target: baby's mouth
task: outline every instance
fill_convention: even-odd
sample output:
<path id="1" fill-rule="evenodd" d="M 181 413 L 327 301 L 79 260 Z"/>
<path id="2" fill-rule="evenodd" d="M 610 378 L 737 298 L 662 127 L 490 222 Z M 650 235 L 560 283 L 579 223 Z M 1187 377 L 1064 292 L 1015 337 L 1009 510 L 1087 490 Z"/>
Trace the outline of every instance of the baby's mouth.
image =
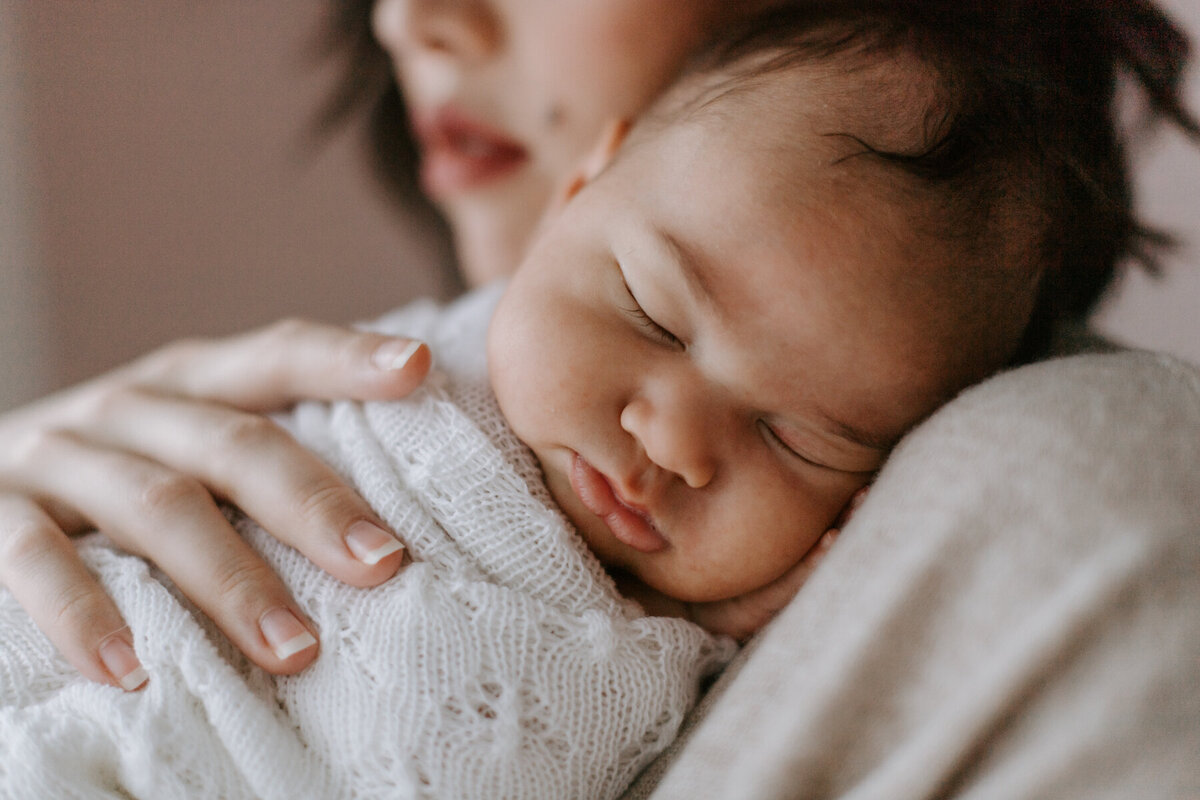
<path id="1" fill-rule="evenodd" d="M 588 463 L 583 457 L 576 453 L 571 464 L 569 479 L 573 490 L 587 509 L 603 521 L 617 540 L 634 549 L 646 553 L 658 552 L 670 544 L 654 525 L 648 514 L 625 503 L 607 478 Z"/>

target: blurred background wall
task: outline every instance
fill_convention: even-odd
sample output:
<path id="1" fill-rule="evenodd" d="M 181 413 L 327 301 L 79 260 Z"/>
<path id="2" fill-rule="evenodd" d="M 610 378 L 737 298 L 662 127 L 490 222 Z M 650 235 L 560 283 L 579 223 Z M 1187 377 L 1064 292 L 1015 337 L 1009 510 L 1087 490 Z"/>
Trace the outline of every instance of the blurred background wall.
<path id="1" fill-rule="evenodd" d="M 374 316 L 414 296 L 441 292 L 435 266 L 444 255 L 411 218 L 389 206 L 368 175 L 354 131 L 345 131 L 318 148 L 309 147 L 311 124 L 337 73 L 337 65 L 318 57 L 317 41 L 326 4 L 320 0 L 0 0 L 0 259 L 0 334 L 0 407 L 94 374 L 176 337 L 237 331 L 289 314 L 342 322 Z"/>
<path id="2" fill-rule="evenodd" d="M 237 331 L 289 314 L 342 322 L 372 316 L 415 296 L 444 291 L 433 266 L 445 258 L 419 223 L 389 207 L 366 173 L 354 134 L 346 131 L 315 152 L 303 147 L 308 126 L 334 75 L 315 55 L 314 45 L 324 7 L 322 0 L 0 0 L 0 409 L 105 369 L 175 337 Z M 1172 351 L 1200 364 L 1200 154 L 1176 137 L 1160 137 L 1139 155 L 1140 195 L 1149 219 L 1178 233 L 1185 243 L 1158 282 L 1132 276 L 1098 317 L 1098 328 L 1125 342 Z M 1168 0 L 1164 5 L 1200 39 L 1200 0 Z M 1200 72 L 1194 70 L 1190 90 L 1193 108 L 1200 108 Z"/>

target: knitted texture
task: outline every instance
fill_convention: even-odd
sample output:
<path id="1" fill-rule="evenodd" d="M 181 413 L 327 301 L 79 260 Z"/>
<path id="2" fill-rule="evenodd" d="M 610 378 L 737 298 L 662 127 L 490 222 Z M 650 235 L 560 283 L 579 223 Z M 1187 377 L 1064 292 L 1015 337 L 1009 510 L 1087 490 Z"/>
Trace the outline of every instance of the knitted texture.
<path id="1" fill-rule="evenodd" d="M 494 289 L 443 310 L 419 305 L 386 320 L 384 328 L 422 337 L 434 345 L 443 377 L 401 403 L 302 405 L 284 424 L 349 479 L 406 544 L 415 561 L 383 586 L 362 591 L 340 583 L 242 517 L 233 516 L 239 529 L 280 575 L 321 632 L 321 656 L 301 674 L 277 679 L 250 665 L 162 576 L 140 559 L 116 552 L 98 535 L 80 544 L 80 551 L 124 612 L 151 680 L 138 694 L 89 683 L 74 673 L 6 592 L 0 598 L 0 797 L 256 797 L 615 798 L 645 764 L 670 741 L 697 695 L 700 680 L 732 656 L 733 645 L 681 620 L 649 617 L 618 595 L 607 575 L 551 501 L 533 456 L 511 435 L 483 379 L 482 334 L 495 299 Z"/>

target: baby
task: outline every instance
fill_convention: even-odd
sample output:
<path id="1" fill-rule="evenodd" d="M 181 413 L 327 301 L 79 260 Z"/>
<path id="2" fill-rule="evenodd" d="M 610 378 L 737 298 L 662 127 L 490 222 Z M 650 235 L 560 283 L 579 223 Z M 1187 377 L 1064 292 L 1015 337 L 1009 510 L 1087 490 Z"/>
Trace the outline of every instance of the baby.
<path id="1" fill-rule="evenodd" d="M 13 748 L 0 765 L 0 795 L 48 795 L 116 787 L 132 796 L 259 796 L 614 797 L 672 737 L 704 677 L 731 656 L 732 644 L 679 616 L 725 632 L 750 633 L 795 588 L 794 571 L 870 482 L 897 440 L 959 390 L 1038 350 L 1040 309 L 1058 308 L 1047 277 L 1056 210 L 1032 137 L 987 138 L 991 97 L 965 92 L 904 15 L 849 16 L 835 6 L 772 13 L 705 55 L 641 121 L 613 123 L 508 285 L 484 289 L 441 311 L 421 303 L 382 321 L 379 328 L 428 340 L 445 376 L 403 403 L 303 405 L 285 424 L 350 479 L 392 527 L 403 533 L 414 560 L 394 580 L 369 592 L 342 585 L 244 519 L 238 525 L 287 582 L 323 634 L 323 654 L 308 671 L 274 680 L 252 666 L 138 560 L 91 541 L 82 549 L 137 632 L 156 632 L 136 644 L 151 679 L 143 692 L 127 694 L 82 680 L 59 658 L 9 597 L 0 598 L 0 739 Z"/>
<path id="2" fill-rule="evenodd" d="M 700 603 L 743 597 L 775 581 L 808 552 L 881 466 L 890 448 L 906 431 L 965 386 L 1011 362 L 1028 327 L 1043 270 L 1038 247 L 1047 221 L 1031 197 L 1034 175 L 1020 164 L 977 165 L 982 174 L 942 184 L 907 173 L 880 154 L 935 154 L 947 132 L 933 124 L 951 115 L 950 99 L 937 71 L 907 48 L 880 58 L 863 45 L 816 57 L 829 31 L 761 28 L 788 46 L 730 57 L 686 77 L 638 126 L 613 125 L 585 172 L 568 188 L 569 200 L 537 241 L 499 303 L 487 340 L 492 384 L 505 417 L 538 459 L 554 498 L 605 565 L 631 575 L 666 600 Z M 974 182 L 995 181 L 986 197 Z"/>

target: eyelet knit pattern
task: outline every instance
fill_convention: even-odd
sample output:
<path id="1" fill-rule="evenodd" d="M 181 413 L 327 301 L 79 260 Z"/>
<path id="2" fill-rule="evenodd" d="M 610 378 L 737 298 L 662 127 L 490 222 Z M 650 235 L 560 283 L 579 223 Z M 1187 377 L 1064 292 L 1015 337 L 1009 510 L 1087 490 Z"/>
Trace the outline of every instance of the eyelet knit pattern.
<path id="1" fill-rule="evenodd" d="M 231 513 L 240 531 L 277 570 L 321 632 L 321 656 L 297 676 L 274 678 L 251 666 L 162 576 L 140 559 L 113 551 L 99 535 L 80 545 L 89 565 L 113 595 L 136 635 L 135 646 L 152 679 L 144 691 L 131 694 L 84 681 L 62 660 L 7 593 L 0 592 L 0 797 L 208 797 L 614 798 L 672 738 L 698 693 L 699 682 L 732 656 L 733 645 L 681 620 L 645 617 L 636 605 L 620 597 L 603 569 L 551 502 L 533 456 L 511 435 L 483 379 L 482 334 L 495 299 L 494 289 L 441 310 L 425 303 L 386 319 L 382 327 L 422 337 L 433 345 L 443 377 L 401 403 L 304 404 L 283 423 L 342 473 L 403 538 L 415 561 L 382 587 L 361 590 L 340 583 L 247 520 Z"/>

